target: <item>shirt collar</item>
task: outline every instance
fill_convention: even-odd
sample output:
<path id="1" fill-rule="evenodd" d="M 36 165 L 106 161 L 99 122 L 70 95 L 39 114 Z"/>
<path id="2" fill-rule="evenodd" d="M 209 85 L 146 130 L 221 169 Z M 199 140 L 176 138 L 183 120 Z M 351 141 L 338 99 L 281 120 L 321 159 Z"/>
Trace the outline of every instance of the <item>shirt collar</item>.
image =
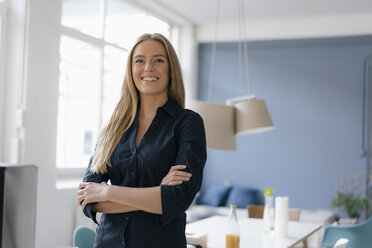
<path id="1" fill-rule="evenodd" d="M 168 100 L 163 106 L 159 107 L 159 109 L 163 109 L 166 113 L 172 116 L 174 116 L 176 113 L 178 106 L 179 108 L 178 104 L 173 100 L 174 99 L 168 98 Z"/>

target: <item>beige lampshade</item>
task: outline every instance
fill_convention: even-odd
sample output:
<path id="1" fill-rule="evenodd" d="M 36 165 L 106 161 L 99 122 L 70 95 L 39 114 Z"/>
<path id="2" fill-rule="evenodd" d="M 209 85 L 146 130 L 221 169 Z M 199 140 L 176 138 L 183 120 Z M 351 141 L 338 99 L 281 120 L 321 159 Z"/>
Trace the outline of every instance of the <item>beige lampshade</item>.
<path id="1" fill-rule="evenodd" d="M 260 100 L 253 98 L 235 103 L 235 108 L 236 112 L 235 115 L 236 119 L 235 121 L 236 127 L 235 125 L 236 134 L 243 135 L 257 134 L 275 129 L 273 124 L 265 102 L 264 100 Z"/>
<path id="2" fill-rule="evenodd" d="M 236 150 L 236 139 L 234 130 L 235 126 L 234 121 L 234 106 L 229 106 L 199 101 L 193 100 L 187 101 L 187 108 L 188 108 L 200 114 L 203 119 L 205 125 L 207 146 L 209 149 L 228 150 Z"/>

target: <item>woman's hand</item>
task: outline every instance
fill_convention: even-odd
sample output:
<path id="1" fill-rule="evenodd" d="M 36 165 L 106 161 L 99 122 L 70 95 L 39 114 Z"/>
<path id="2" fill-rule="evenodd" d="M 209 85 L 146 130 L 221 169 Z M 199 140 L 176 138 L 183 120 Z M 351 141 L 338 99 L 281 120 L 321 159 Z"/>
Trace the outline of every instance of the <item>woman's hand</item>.
<path id="1" fill-rule="evenodd" d="M 84 183 L 80 183 L 79 185 L 79 189 L 77 194 L 78 198 L 77 199 L 79 204 L 81 205 L 82 209 L 84 209 L 87 204 L 93 202 L 102 202 L 107 201 L 107 197 L 108 191 L 110 186 L 105 182 L 99 183 L 88 182 Z"/>
<path id="2" fill-rule="evenodd" d="M 170 170 L 166 176 L 163 179 L 161 183 L 161 185 L 169 185 L 174 186 L 182 184 L 185 181 L 189 181 L 192 175 L 193 174 L 191 174 L 187 172 L 181 171 L 187 167 L 186 165 L 174 165 L 176 166 L 172 166 Z"/>

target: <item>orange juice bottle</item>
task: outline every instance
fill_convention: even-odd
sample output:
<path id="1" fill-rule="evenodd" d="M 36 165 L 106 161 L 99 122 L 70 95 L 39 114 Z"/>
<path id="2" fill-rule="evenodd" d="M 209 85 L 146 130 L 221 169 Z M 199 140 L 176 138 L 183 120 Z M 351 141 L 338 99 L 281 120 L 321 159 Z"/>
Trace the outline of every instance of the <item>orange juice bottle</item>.
<path id="1" fill-rule="evenodd" d="M 240 237 L 239 226 L 236 211 L 236 205 L 230 205 L 230 211 L 229 218 L 226 230 L 226 248 L 239 248 L 240 246 Z"/>

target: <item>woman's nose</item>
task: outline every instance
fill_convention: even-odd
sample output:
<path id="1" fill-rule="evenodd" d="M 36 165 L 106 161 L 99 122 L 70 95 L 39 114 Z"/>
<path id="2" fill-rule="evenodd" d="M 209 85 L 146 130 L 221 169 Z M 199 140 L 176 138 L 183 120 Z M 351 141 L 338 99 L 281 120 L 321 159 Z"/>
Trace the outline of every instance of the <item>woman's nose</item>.
<path id="1" fill-rule="evenodd" d="M 145 71 L 152 71 L 153 70 L 152 66 L 152 62 L 148 61 L 150 62 L 146 62 L 145 67 Z"/>

